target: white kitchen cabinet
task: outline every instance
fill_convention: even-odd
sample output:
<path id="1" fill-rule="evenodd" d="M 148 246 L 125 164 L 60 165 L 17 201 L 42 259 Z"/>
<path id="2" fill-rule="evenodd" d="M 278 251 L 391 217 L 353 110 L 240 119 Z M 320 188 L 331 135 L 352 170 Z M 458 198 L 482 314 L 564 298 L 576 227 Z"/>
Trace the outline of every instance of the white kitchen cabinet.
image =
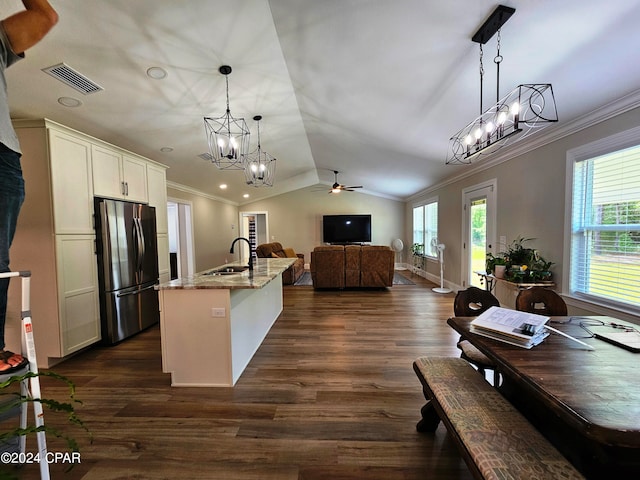
<path id="1" fill-rule="evenodd" d="M 157 234 L 158 255 L 158 259 L 159 279 L 160 283 L 168 282 L 171 278 L 169 255 L 169 245 L 168 234 Z"/>
<path id="2" fill-rule="evenodd" d="M 100 326 L 95 235 L 93 224 L 93 201 L 91 147 L 90 138 L 50 121 L 15 121 L 16 131 L 23 151 L 22 166 L 25 182 L 26 196 L 18 221 L 15 238 L 11 250 L 11 270 L 27 270 L 31 272 L 31 307 L 38 364 L 42 367 L 49 367 L 67 355 L 100 340 Z M 12 291 L 11 303 L 18 304 L 20 292 Z"/>
<path id="3" fill-rule="evenodd" d="M 125 184 L 125 200 L 146 203 L 148 202 L 147 170 L 145 161 L 134 157 L 130 155 L 124 154 L 122 164 L 123 180 Z"/>
<path id="4" fill-rule="evenodd" d="M 55 226 L 54 234 L 90 234 L 94 233 L 93 222 L 93 196 L 91 162 L 91 146 L 89 142 L 75 136 L 62 132 L 50 129 L 48 133 L 50 156 L 52 206 Z M 22 163 L 28 165 L 33 160 L 26 156 Z M 32 195 L 27 182 L 27 194 Z"/>
<path id="5" fill-rule="evenodd" d="M 149 163 L 147 166 L 147 173 L 149 205 L 156 208 L 157 245 L 158 253 L 158 261 L 160 284 L 170 280 L 169 244 L 168 235 L 167 203 L 166 182 L 166 167 L 159 165 Z"/>
<path id="6" fill-rule="evenodd" d="M 58 292 L 58 301 L 60 313 L 60 340 L 62 356 L 70 354 L 96 342 L 101 339 L 99 304 L 99 294 L 97 278 L 97 266 L 95 258 L 95 236 L 89 235 L 56 235 L 56 249 Z"/>
<path id="7" fill-rule="evenodd" d="M 148 194 L 148 204 L 156 208 L 156 220 L 157 232 L 160 234 L 168 234 L 167 204 L 166 167 L 159 165 L 148 163 L 147 168 Z"/>
<path id="8" fill-rule="evenodd" d="M 26 193 L 11 251 L 11 269 L 31 271 L 31 307 L 38 364 L 43 368 L 49 368 L 66 356 L 99 341 L 101 334 L 97 261 L 95 253 L 94 195 L 147 203 L 149 190 L 157 211 L 160 228 L 165 230 L 158 236 L 160 277 L 164 279 L 169 276 L 168 241 L 166 225 L 166 175 L 163 166 L 46 119 L 13 122 L 23 150 L 22 164 Z M 10 314 L 6 330 L 8 347 L 20 350 L 20 316 Z M 129 195 L 124 197 L 116 191 L 106 189 L 123 178 L 129 179 Z M 20 290 L 12 284 L 10 291 L 10 305 L 20 305 Z M 151 173 L 150 187 L 147 183 L 147 165 Z"/>
<path id="9" fill-rule="evenodd" d="M 146 162 L 124 153 L 117 149 L 102 145 L 92 145 L 93 189 L 95 196 L 145 203 L 148 201 L 147 184 Z"/>

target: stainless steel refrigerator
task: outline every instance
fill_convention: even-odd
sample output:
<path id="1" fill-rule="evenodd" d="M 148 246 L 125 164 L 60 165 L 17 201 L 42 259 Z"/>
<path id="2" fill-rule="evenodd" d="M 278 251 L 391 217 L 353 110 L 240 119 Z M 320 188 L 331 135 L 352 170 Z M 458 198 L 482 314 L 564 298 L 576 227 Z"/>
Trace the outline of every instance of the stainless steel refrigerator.
<path id="1" fill-rule="evenodd" d="M 158 265 L 156 231 L 155 208 L 147 205 L 129 202 L 96 198 L 95 206 L 96 218 L 96 249 L 98 261 L 102 338 L 104 343 L 113 344 L 139 332 L 159 321 L 159 308 L 157 291 L 153 288 L 158 282 Z"/>

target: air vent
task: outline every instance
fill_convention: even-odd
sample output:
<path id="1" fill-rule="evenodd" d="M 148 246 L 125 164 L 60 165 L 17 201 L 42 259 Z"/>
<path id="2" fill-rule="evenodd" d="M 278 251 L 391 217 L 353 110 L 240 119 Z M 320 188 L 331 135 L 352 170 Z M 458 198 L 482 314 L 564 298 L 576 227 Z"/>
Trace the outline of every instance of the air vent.
<path id="1" fill-rule="evenodd" d="M 197 156 L 200 158 L 206 161 L 212 161 L 213 159 L 212 155 L 208 152 L 206 152 L 199 155 Z"/>
<path id="2" fill-rule="evenodd" d="M 78 91 L 86 95 L 94 93 L 103 90 L 103 88 L 97 84 L 93 82 L 64 63 L 58 64 L 41 70 L 57 79 Z"/>

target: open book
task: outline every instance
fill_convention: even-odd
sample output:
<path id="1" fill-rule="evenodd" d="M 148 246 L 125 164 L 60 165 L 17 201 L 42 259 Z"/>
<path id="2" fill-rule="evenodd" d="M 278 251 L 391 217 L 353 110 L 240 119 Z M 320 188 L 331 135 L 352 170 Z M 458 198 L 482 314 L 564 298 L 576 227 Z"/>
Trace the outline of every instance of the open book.
<path id="1" fill-rule="evenodd" d="M 529 349 L 543 341 L 549 334 L 545 326 L 550 317 L 498 307 L 491 307 L 471 322 L 471 331 L 474 333 L 518 346 Z"/>

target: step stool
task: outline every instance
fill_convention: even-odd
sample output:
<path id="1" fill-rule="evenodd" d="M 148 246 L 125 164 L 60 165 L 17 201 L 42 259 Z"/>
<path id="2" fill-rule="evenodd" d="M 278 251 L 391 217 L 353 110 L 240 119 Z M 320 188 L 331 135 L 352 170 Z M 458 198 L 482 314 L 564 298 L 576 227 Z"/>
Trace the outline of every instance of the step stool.
<path id="1" fill-rule="evenodd" d="M 0 374 L 0 382 L 4 382 L 13 376 L 20 376 L 30 372 L 37 375 L 33 377 L 25 379 L 20 382 L 20 394 L 29 398 L 41 398 L 40 386 L 34 341 L 30 307 L 30 279 L 31 273 L 27 271 L 0 273 L 0 278 L 21 277 L 21 315 L 22 319 L 21 330 L 22 355 L 30 362 L 25 367 L 7 374 Z M 34 423 L 36 427 L 44 426 L 44 419 L 42 406 L 40 402 L 34 401 L 21 404 L 1 414 L 0 420 L 20 416 L 20 428 L 26 428 L 27 424 L 28 408 L 30 404 L 34 407 Z M 41 480 L 49 480 L 49 469 L 47 461 L 47 449 L 45 431 L 35 433 L 37 439 Z M 26 454 L 26 436 L 23 435 L 15 438 L 10 441 L 0 445 L 0 452 L 6 452 Z M 5 405 L 12 400 L 4 401 Z"/>

